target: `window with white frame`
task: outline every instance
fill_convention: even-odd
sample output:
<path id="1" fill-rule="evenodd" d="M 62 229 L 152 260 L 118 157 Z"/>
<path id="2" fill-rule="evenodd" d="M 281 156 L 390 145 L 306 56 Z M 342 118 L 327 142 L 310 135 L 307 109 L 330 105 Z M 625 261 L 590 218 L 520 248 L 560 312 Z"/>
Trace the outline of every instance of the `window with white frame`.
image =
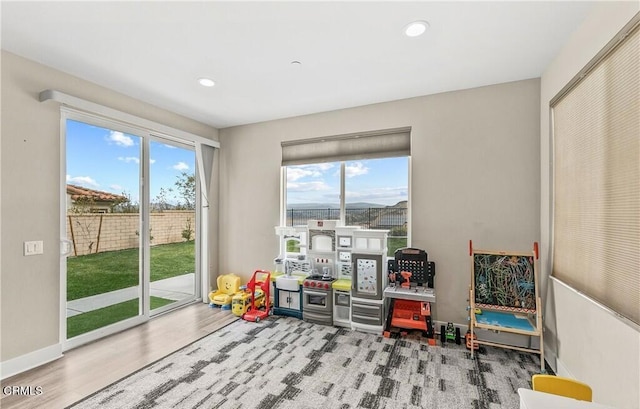
<path id="1" fill-rule="evenodd" d="M 306 225 L 308 220 L 340 220 L 342 224 L 367 229 L 389 229 L 388 251 L 391 256 L 396 249 L 408 246 L 409 177 L 410 129 L 404 128 L 358 134 L 353 134 L 307 140 L 286 142 L 282 143 L 284 178 L 284 210 L 282 224 L 288 226 Z"/>

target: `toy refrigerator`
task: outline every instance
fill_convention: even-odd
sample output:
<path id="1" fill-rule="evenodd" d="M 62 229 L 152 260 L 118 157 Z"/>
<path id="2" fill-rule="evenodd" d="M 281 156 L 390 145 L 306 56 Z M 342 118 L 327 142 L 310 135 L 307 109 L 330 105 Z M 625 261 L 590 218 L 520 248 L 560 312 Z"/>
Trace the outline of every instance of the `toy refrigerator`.
<path id="1" fill-rule="evenodd" d="M 354 235 L 354 240 L 351 258 L 352 262 L 351 313 L 351 329 L 381 334 L 384 327 L 385 307 L 383 292 L 387 282 L 387 264 L 386 260 L 387 246 L 387 230 L 355 230 Z"/>

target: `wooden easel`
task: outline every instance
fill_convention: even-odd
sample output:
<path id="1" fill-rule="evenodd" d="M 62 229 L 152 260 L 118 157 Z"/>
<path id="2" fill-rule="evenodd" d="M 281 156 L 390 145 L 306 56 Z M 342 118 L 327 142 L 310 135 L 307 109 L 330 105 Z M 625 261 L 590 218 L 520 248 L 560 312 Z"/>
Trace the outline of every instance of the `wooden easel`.
<path id="1" fill-rule="evenodd" d="M 540 354 L 541 373 L 545 371 L 542 312 L 538 286 L 537 264 L 538 256 L 538 243 L 534 243 L 534 247 L 532 253 L 518 253 L 499 251 L 486 251 L 473 249 L 472 241 L 469 241 L 469 251 L 471 262 L 471 279 L 469 303 L 471 356 L 474 357 L 474 350 L 478 344 Z M 539 349 L 520 347 L 496 342 L 482 341 L 474 338 L 474 332 L 477 328 L 524 335 L 539 338 Z"/>

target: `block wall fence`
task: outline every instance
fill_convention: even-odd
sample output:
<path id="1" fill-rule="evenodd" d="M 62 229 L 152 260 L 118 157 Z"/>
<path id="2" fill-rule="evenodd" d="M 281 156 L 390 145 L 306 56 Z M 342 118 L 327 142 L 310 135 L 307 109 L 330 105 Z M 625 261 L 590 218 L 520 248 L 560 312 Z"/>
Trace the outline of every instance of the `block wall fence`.
<path id="1" fill-rule="evenodd" d="M 66 226 L 67 238 L 73 242 L 73 255 L 78 256 L 100 252 L 112 251 L 139 247 L 139 213 L 106 213 L 104 214 L 68 214 Z M 195 236 L 195 211 L 175 211 L 152 212 L 150 216 L 151 245 L 165 244 L 185 241 L 183 231 L 188 229 L 192 230 L 191 241 Z"/>

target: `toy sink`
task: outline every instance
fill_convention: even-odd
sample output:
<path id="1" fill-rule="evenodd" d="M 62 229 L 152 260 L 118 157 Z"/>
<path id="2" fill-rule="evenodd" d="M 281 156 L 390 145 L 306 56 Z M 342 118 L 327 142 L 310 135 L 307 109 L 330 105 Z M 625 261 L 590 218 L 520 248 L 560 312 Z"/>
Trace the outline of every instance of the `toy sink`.
<path id="1" fill-rule="evenodd" d="M 294 274 L 290 275 L 292 276 L 283 275 L 276 278 L 275 285 L 277 289 L 291 291 L 299 291 L 300 287 L 299 287 L 303 280 L 305 276 Z"/>

